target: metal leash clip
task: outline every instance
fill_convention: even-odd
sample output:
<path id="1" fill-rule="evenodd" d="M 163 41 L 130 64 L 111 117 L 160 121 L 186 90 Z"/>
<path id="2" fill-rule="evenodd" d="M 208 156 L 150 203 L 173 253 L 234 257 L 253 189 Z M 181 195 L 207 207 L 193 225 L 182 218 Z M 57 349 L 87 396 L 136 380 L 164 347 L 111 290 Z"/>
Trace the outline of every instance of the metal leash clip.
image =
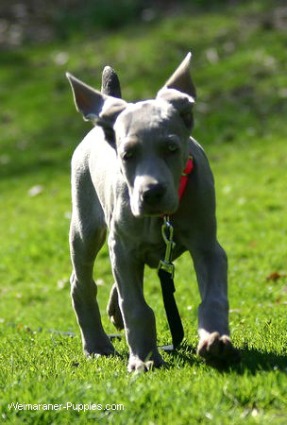
<path id="1" fill-rule="evenodd" d="M 164 260 L 160 260 L 158 268 L 158 270 L 162 269 L 164 270 L 172 276 L 172 279 L 174 276 L 174 270 L 175 268 L 172 262 L 172 258 L 173 250 L 175 246 L 175 242 L 173 240 L 173 227 L 170 222 L 168 216 L 164 216 L 164 222 L 161 229 L 163 239 L 166 245 Z"/>

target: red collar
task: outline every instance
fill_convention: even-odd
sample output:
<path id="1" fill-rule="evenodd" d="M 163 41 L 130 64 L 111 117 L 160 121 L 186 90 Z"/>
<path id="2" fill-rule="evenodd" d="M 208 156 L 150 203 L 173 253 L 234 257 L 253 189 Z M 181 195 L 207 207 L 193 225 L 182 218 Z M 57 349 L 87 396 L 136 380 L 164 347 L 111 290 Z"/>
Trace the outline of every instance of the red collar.
<path id="1" fill-rule="evenodd" d="M 181 200 L 184 194 L 187 184 L 189 175 L 190 175 L 194 168 L 194 161 L 192 155 L 189 155 L 187 162 L 180 179 L 179 187 L 178 192 L 179 200 Z"/>

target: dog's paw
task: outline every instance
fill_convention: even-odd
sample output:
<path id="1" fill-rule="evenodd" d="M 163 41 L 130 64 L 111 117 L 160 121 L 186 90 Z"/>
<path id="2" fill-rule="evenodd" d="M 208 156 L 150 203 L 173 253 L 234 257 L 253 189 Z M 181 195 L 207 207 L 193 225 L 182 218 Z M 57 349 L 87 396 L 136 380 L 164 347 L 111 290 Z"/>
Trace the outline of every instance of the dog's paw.
<path id="1" fill-rule="evenodd" d="M 100 343 L 98 340 L 97 344 L 93 343 L 92 344 L 86 343 L 84 346 L 84 352 L 87 358 L 97 358 L 103 356 L 112 356 L 117 355 L 117 353 L 113 345 L 110 341 L 109 339 Z"/>
<path id="2" fill-rule="evenodd" d="M 225 335 L 221 336 L 218 332 L 214 332 L 201 339 L 198 345 L 197 350 L 197 354 L 205 359 L 207 363 L 213 364 L 215 366 L 224 366 L 234 364 L 240 362 L 240 353 L 232 344 L 229 336 Z"/>
<path id="3" fill-rule="evenodd" d="M 124 329 L 124 324 L 122 315 L 118 302 L 118 294 L 117 289 L 115 284 L 114 284 L 111 290 L 110 296 L 108 304 L 107 311 L 111 321 L 116 328 L 116 329 L 120 330 Z"/>
<path id="4" fill-rule="evenodd" d="M 143 361 L 138 356 L 132 355 L 130 357 L 128 365 L 128 371 L 131 372 L 135 372 L 140 373 L 150 371 L 156 368 L 162 367 L 165 363 L 160 354 L 155 355 L 157 356 L 148 356 L 147 360 Z"/>

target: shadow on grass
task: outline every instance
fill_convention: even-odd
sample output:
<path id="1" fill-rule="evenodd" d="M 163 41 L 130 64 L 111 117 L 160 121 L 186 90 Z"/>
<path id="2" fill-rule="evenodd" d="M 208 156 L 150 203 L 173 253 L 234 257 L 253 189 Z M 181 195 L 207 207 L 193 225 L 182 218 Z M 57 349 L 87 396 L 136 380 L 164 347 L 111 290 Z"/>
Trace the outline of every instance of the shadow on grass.
<path id="1" fill-rule="evenodd" d="M 234 367 L 234 370 L 241 374 L 242 373 L 247 370 L 254 374 L 258 371 L 266 371 L 279 370 L 287 373 L 287 355 L 280 355 L 275 353 L 262 350 L 258 350 L 253 348 L 246 348 L 241 351 L 242 357 L 241 363 Z"/>
<path id="2" fill-rule="evenodd" d="M 206 362 L 206 364 L 222 373 L 234 372 L 240 375 L 242 375 L 247 372 L 254 374 L 261 371 L 273 371 L 278 370 L 287 373 L 287 355 L 280 355 L 273 352 L 270 352 L 247 347 L 239 350 L 240 356 L 240 361 L 235 363 L 218 362 L 216 363 Z M 201 364 L 205 361 L 196 355 L 196 350 L 193 345 L 183 344 L 182 348 L 177 351 L 169 352 L 172 359 L 172 366 L 179 362 L 186 365 L 193 366 Z"/>

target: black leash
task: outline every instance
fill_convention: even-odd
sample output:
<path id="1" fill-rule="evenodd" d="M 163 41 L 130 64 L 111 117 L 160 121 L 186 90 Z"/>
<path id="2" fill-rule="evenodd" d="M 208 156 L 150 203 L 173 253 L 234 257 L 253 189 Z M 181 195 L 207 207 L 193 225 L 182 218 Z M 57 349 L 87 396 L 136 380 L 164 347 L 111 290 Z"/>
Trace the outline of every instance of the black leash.
<path id="1" fill-rule="evenodd" d="M 175 290 L 174 279 L 174 266 L 172 262 L 172 255 L 175 244 L 173 240 L 173 228 L 167 216 L 164 216 L 164 222 L 162 226 L 162 234 L 166 247 L 164 260 L 161 260 L 158 267 L 158 275 L 160 280 L 163 298 L 164 306 L 172 338 L 172 347 L 168 346 L 167 350 L 173 350 L 177 348 L 183 340 L 184 332 L 181 320 L 176 303 L 174 295 Z"/>

